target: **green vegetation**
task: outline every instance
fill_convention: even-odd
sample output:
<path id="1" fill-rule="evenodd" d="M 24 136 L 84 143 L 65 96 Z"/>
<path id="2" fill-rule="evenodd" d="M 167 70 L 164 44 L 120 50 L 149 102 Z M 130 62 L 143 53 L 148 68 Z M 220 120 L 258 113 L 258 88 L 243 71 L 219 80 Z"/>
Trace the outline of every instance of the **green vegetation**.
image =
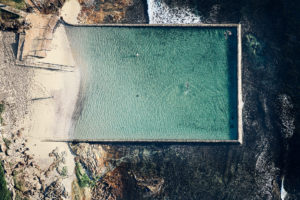
<path id="1" fill-rule="evenodd" d="M 3 138 L 3 140 L 7 148 L 9 148 L 10 144 L 11 144 L 11 140 L 7 139 L 8 138 Z"/>
<path id="2" fill-rule="evenodd" d="M 20 191 L 24 191 L 23 183 L 18 177 L 19 172 L 15 171 L 13 171 L 13 178 L 15 186 L 15 188 L 19 190 Z"/>
<path id="3" fill-rule="evenodd" d="M 18 9 L 25 10 L 26 8 L 26 4 L 24 0 L 0 0 L 0 3 L 11 6 Z"/>
<path id="4" fill-rule="evenodd" d="M 7 200 L 11 199 L 11 194 L 9 190 L 7 188 L 6 182 L 4 174 L 4 171 L 2 166 L 0 162 L 0 200 Z M 0 125 L 2 122 L 1 114 L 4 110 L 4 105 L 2 102 L 0 105 Z M 5 143 L 5 140 L 4 141 Z"/>
<path id="5" fill-rule="evenodd" d="M 11 193 L 7 188 L 6 182 L 4 174 L 4 171 L 2 166 L 0 163 L 0 200 L 10 200 L 11 198 Z"/>
<path id="6" fill-rule="evenodd" d="M 26 10 L 26 4 L 24 0 L 0 0 L 0 3 L 10 6 L 11 6 L 17 9 L 22 10 Z M 18 19 L 19 17 L 19 16 L 12 13 L 7 12 L 0 9 L 0 22 L 3 21 Z"/>
<path id="7" fill-rule="evenodd" d="M 247 34 L 246 36 L 247 42 L 247 44 L 250 50 L 254 55 L 258 55 L 262 53 L 262 48 L 263 48 L 261 43 L 259 42 L 255 36 L 251 34 Z"/>
<path id="8" fill-rule="evenodd" d="M 84 171 L 80 163 L 76 162 L 75 171 L 78 182 L 78 185 L 81 187 L 87 187 L 92 186 L 92 188 L 95 184 L 95 181 L 90 179 L 86 173 Z"/>
<path id="9" fill-rule="evenodd" d="M 2 124 L 3 120 L 1 116 L 1 115 L 4 110 L 4 105 L 2 102 L 0 105 L 0 124 Z M 7 148 L 9 148 L 9 147 L 11 143 L 11 141 L 9 139 L 5 138 L 3 138 L 3 140 Z"/>
<path id="10" fill-rule="evenodd" d="M 264 48 L 265 46 L 263 42 L 258 40 L 255 36 L 251 34 L 247 34 L 246 36 L 246 40 L 247 40 L 246 44 L 248 47 L 249 52 L 251 53 L 253 57 L 252 61 L 255 65 L 253 66 L 259 67 L 263 67 L 265 64 L 264 52 Z"/>
<path id="11" fill-rule="evenodd" d="M 84 191 L 83 191 L 84 189 L 79 187 L 78 183 L 75 181 L 73 181 L 72 184 L 72 193 L 71 195 L 73 200 L 78 200 L 85 199 L 84 195 Z"/>
<path id="12" fill-rule="evenodd" d="M 0 105 L 0 124 L 1 124 L 3 120 L 1 115 L 4 110 L 4 104 L 2 102 Z"/>
<path id="13" fill-rule="evenodd" d="M 68 170 L 66 166 L 65 165 L 62 169 L 62 172 L 61 170 L 60 174 L 62 177 L 66 177 L 68 173 Z"/>
<path id="14" fill-rule="evenodd" d="M 2 102 L 0 105 L 0 112 L 1 114 L 4 110 L 4 104 Z"/>
<path id="15" fill-rule="evenodd" d="M 23 192 L 17 191 L 16 190 L 16 195 L 15 200 L 30 200 L 28 198 L 23 196 L 22 193 Z"/>

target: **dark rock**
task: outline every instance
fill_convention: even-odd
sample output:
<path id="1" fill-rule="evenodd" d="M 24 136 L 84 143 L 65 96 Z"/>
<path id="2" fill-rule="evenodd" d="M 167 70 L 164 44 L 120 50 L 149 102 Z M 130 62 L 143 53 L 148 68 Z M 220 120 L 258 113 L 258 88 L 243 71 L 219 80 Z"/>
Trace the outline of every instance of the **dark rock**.
<path id="1" fill-rule="evenodd" d="M 137 192 L 138 188 L 136 180 L 129 174 L 128 174 L 126 166 L 119 166 L 112 171 L 107 173 L 101 180 L 102 181 L 98 181 L 95 187 L 93 187 L 92 196 L 96 199 L 109 199 L 113 200 L 118 199 L 141 199 L 142 197 L 138 191 Z"/>
<path id="2" fill-rule="evenodd" d="M 57 199 L 62 200 L 64 196 L 64 198 L 66 198 L 68 194 L 67 193 L 65 190 L 65 189 L 60 182 L 61 181 L 56 181 L 52 182 L 45 190 L 45 192 L 44 194 L 45 198 L 43 199 L 48 200 Z"/>
<path id="3" fill-rule="evenodd" d="M 98 1 L 80 0 L 81 8 L 82 6 L 81 12 L 79 15 L 79 20 L 83 23 L 93 24 L 98 23 L 148 23 L 147 8 L 147 0 L 120 0 L 112 1 L 108 0 Z"/>
<path id="4" fill-rule="evenodd" d="M 63 5 L 65 1 L 66 0 L 31 0 L 35 7 L 43 14 L 58 14 L 59 10 Z"/>

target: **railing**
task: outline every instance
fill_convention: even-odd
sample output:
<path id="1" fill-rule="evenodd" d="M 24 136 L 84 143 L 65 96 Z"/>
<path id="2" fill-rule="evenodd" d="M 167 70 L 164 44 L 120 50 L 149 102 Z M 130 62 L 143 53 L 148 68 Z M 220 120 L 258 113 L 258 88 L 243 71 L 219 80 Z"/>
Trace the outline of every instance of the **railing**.
<path id="1" fill-rule="evenodd" d="M 31 62 L 27 60 L 22 62 L 20 61 L 16 61 L 16 64 L 20 66 L 29 67 L 44 69 L 49 70 L 57 70 L 62 71 L 73 72 L 75 68 L 75 66 L 67 65 L 55 64 L 51 63 L 39 62 L 35 62 L 33 61 Z"/>

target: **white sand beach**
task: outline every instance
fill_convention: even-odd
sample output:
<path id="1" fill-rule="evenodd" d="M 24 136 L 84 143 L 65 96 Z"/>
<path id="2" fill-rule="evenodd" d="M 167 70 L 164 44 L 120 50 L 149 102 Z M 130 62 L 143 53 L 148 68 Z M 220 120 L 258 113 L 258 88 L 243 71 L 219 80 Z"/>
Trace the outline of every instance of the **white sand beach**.
<path id="1" fill-rule="evenodd" d="M 71 193 L 71 184 L 74 177 L 74 168 L 75 166 L 74 159 L 70 151 L 67 143 L 59 142 L 43 142 L 44 139 L 67 139 L 72 119 L 73 110 L 74 110 L 79 90 L 80 80 L 79 68 L 74 67 L 74 72 L 57 71 L 53 71 L 42 69 L 34 69 L 34 76 L 32 81 L 31 96 L 32 99 L 37 99 L 32 101 L 30 109 L 30 126 L 28 130 L 29 137 L 28 144 L 30 150 L 40 162 L 42 167 L 46 167 L 50 165 L 52 161 L 49 158 L 49 153 L 57 147 L 59 152 L 66 152 L 65 157 L 65 164 L 68 168 L 69 178 L 62 180 L 69 194 Z M 40 59 L 35 59 L 34 61 L 42 63 L 50 63 L 73 66 L 75 65 L 64 27 L 61 24 L 55 31 L 53 40 L 51 46 L 51 51 L 48 53 L 46 58 Z"/>
<path id="2" fill-rule="evenodd" d="M 79 22 L 79 20 L 77 18 L 80 12 L 81 8 L 80 4 L 79 4 L 78 0 L 67 0 L 62 8 L 61 13 L 61 15 L 66 22 L 73 24 L 78 24 Z"/>
<path id="3" fill-rule="evenodd" d="M 31 92 L 32 99 L 37 99 L 41 98 L 41 100 L 32 101 L 33 107 L 31 120 L 33 125 L 31 128 L 30 133 L 31 137 L 42 139 L 66 139 L 68 136 L 68 131 L 70 127 L 74 107 L 76 103 L 80 80 L 80 74 L 78 69 L 75 65 L 68 42 L 64 27 L 61 25 L 56 30 L 54 34 L 54 38 L 51 45 L 52 50 L 48 53 L 46 58 L 33 60 L 40 63 L 48 63 L 74 66 L 73 72 L 55 71 L 40 69 L 36 69 L 34 79 L 33 81 L 34 85 Z M 43 135 L 37 134 L 37 133 L 42 131 Z"/>

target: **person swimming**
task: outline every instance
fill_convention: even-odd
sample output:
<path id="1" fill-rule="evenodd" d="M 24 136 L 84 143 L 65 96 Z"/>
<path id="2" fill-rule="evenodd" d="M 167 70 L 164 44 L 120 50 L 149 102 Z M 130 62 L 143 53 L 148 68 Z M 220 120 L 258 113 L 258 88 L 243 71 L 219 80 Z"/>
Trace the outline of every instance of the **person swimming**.
<path id="1" fill-rule="evenodd" d="M 229 39 L 227 38 L 232 35 L 232 32 L 228 30 L 224 32 L 225 39 Z"/>
<path id="2" fill-rule="evenodd" d="M 189 82 L 186 82 L 185 84 L 187 91 L 189 88 Z"/>
<path id="3" fill-rule="evenodd" d="M 185 85 L 185 89 L 184 94 L 187 95 L 189 91 L 189 82 L 186 82 Z"/>

